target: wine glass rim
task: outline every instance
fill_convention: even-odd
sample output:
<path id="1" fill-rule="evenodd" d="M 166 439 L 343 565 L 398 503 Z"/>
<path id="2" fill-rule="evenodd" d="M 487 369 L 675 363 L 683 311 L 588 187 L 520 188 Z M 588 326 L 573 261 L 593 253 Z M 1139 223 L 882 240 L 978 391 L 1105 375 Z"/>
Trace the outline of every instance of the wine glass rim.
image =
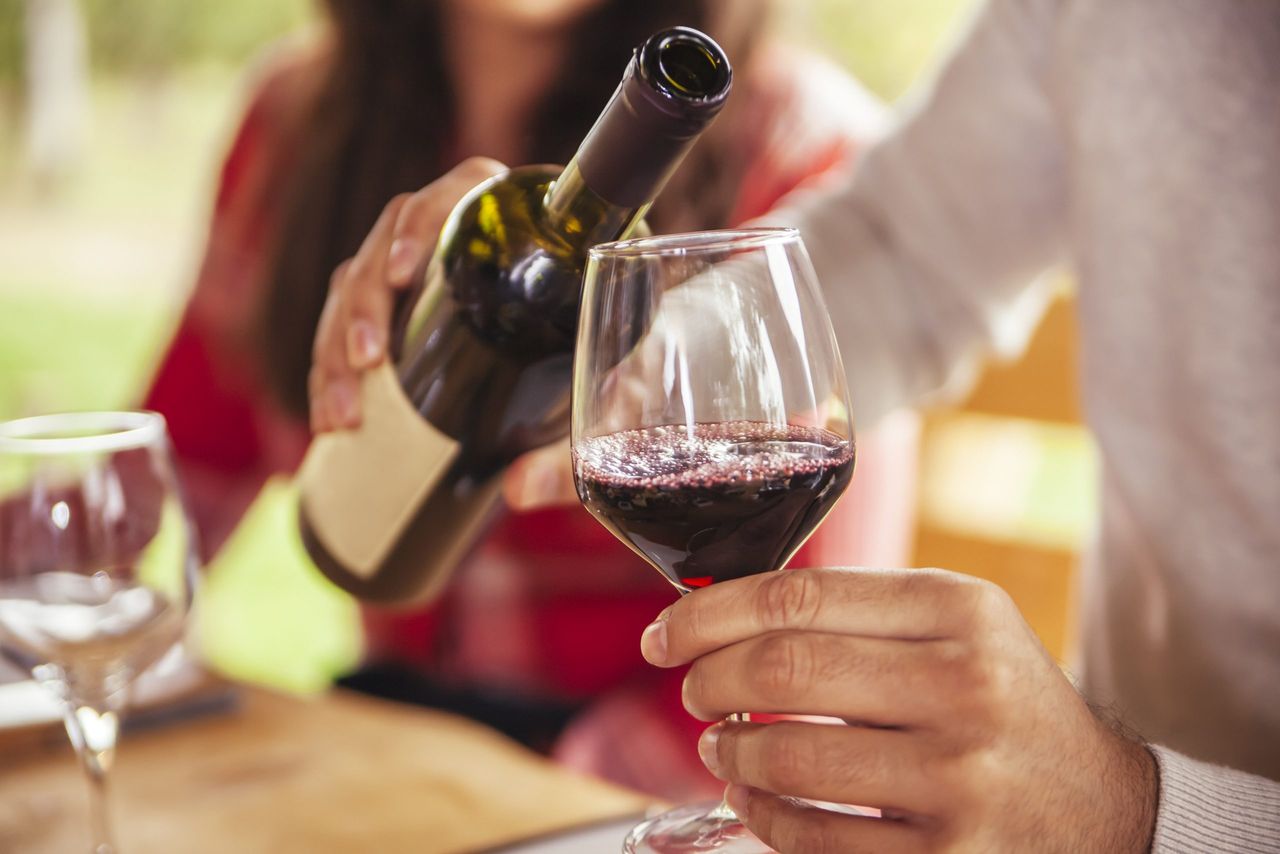
<path id="1" fill-rule="evenodd" d="M 39 415 L 0 422 L 0 454 L 20 454 L 31 455 L 110 452 L 142 448 L 156 443 L 165 433 L 165 420 L 159 413 L 148 411 L 88 411 Z"/>
<path id="2" fill-rule="evenodd" d="M 798 241 L 800 237 L 798 229 L 791 227 L 751 227 L 698 231 L 636 238 L 599 244 L 589 249 L 589 257 L 594 260 L 606 257 L 624 257 L 678 255 L 714 251 L 737 250 Z"/>

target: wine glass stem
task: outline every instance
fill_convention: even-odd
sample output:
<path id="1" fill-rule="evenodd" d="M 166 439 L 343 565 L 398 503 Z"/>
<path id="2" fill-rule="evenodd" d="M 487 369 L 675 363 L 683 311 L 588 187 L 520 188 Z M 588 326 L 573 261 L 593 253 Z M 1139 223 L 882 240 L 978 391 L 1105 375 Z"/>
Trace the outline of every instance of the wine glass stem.
<path id="1" fill-rule="evenodd" d="M 728 804 L 724 797 L 712 812 L 708 814 L 708 817 L 715 820 L 731 820 L 736 821 L 737 817 Z M 749 722 L 749 717 L 748 713 L 735 713 L 728 716 L 726 720 L 730 722 L 741 723 Z"/>
<path id="2" fill-rule="evenodd" d="M 87 776 L 90 788 L 89 797 L 90 818 L 94 845 L 92 854 L 115 854 L 116 850 L 112 840 L 107 798 L 107 775 L 113 759 L 118 732 L 118 716 L 114 710 L 102 710 L 94 705 L 68 703 L 65 719 L 66 729 Z"/>

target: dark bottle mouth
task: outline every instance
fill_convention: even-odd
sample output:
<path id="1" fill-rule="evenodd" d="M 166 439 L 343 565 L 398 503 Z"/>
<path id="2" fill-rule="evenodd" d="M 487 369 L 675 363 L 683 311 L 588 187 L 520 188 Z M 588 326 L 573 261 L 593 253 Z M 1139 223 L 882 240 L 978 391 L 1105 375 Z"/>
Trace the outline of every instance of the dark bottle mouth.
<path id="1" fill-rule="evenodd" d="M 728 99 L 732 86 L 732 69 L 722 49 L 711 38 L 689 27 L 677 27 L 657 32 L 636 49 L 615 94 L 573 158 L 587 186 L 602 199 L 617 207 L 639 208 L 650 201 L 682 159 L 695 138 L 710 124 Z"/>
<path id="2" fill-rule="evenodd" d="M 656 34 L 646 41 L 639 51 L 639 70 L 645 81 L 673 99 L 702 104 L 722 100 L 728 93 L 732 79 L 732 72 L 726 56 L 718 44 L 707 35 L 689 27 L 675 27 Z"/>

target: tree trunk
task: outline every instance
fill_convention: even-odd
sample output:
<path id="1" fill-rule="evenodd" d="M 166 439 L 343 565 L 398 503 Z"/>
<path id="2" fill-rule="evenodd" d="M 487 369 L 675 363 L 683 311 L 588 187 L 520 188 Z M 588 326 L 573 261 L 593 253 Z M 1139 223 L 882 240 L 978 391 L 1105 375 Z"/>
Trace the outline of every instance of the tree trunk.
<path id="1" fill-rule="evenodd" d="M 82 159 L 88 122 L 88 53 L 85 22 L 78 0 L 25 0 L 25 70 L 27 93 L 25 140 L 26 169 L 42 192 L 51 192 L 68 178 Z"/>

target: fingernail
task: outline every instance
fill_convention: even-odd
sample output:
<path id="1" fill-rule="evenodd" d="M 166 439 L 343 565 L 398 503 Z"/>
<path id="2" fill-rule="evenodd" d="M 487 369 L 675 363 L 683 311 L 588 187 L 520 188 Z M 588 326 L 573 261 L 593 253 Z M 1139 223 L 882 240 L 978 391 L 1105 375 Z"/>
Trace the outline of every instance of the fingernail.
<path id="1" fill-rule="evenodd" d="M 719 764 L 718 743 L 724 724 L 715 724 L 703 732 L 698 744 L 698 750 L 700 757 L 704 764 L 711 773 L 718 776 Z"/>
<path id="2" fill-rule="evenodd" d="M 382 336 L 378 329 L 370 322 L 362 320 L 358 320 L 353 322 L 348 332 L 348 360 L 353 368 L 362 369 L 373 366 L 382 357 Z"/>
<path id="3" fill-rule="evenodd" d="M 655 621 L 645 628 L 641 640 L 641 651 L 644 656 L 651 664 L 660 665 L 666 662 L 668 649 L 667 622 L 670 609 L 668 608 L 661 613 Z"/>
<path id="4" fill-rule="evenodd" d="M 746 787 L 739 784 L 731 784 L 726 788 L 724 797 L 726 804 L 740 820 L 746 821 L 750 797 L 750 790 Z"/>
<path id="5" fill-rule="evenodd" d="M 328 406 L 331 418 L 338 426 L 348 428 L 358 426 L 360 418 L 359 408 L 355 389 L 353 384 L 347 381 L 336 381 L 327 391 Z"/>
<path id="6" fill-rule="evenodd" d="M 393 283 L 400 284 L 408 283 L 416 269 L 421 257 L 423 248 L 419 242 L 410 238 L 399 238 L 393 241 L 389 249 L 388 260 L 388 277 Z"/>

